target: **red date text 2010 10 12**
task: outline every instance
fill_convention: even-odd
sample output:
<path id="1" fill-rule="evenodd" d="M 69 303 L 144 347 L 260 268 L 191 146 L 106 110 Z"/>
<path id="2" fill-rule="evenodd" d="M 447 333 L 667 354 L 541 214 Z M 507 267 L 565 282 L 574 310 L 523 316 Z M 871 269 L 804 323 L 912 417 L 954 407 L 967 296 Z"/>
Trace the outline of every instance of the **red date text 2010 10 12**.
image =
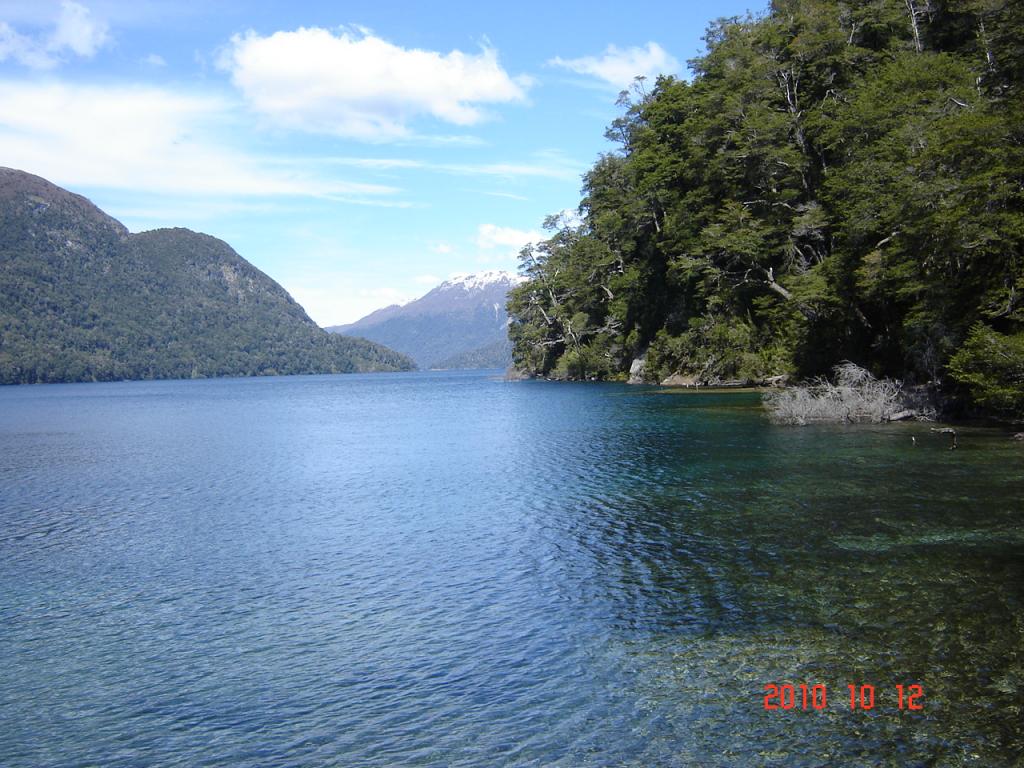
<path id="1" fill-rule="evenodd" d="M 823 684 L 780 684 L 765 684 L 764 710 L 824 710 L 830 705 L 827 686 Z M 852 710 L 872 710 L 876 705 L 876 686 L 868 684 L 856 685 L 848 684 L 847 695 L 841 697 L 843 706 L 847 706 Z M 898 684 L 894 686 L 892 701 L 900 710 L 919 711 L 923 709 L 924 690 L 920 684 L 905 685 Z M 880 692 L 877 703 L 882 704 L 883 697 Z"/>

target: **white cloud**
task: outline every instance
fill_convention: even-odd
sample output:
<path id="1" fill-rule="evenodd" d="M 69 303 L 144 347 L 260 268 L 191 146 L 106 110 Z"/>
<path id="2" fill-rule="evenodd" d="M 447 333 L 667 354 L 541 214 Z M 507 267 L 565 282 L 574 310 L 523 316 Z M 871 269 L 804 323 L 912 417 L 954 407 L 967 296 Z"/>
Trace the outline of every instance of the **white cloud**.
<path id="1" fill-rule="evenodd" d="M 116 212 L 116 216 L 132 233 L 168 226 L 186 226 L 200 230 L 203 223 L 238 215 L 261 216 L 280 213 L 283 207 L 275 202 L 259 201 L 244 201 L 232 199 L 188 198 L 169 198 L 160 195 L 158 199 L 122 202 L 115 193 L 111 202 L 104 202 L 103 209 Z M 132 192 L 128 196 L 137 196 Z"/>
<path id="2" fill-rule="evenodd" d="M 48 49 L 58 52 L 67 49 L 82 57 L 92 57 L 109 39 L 109 29 L 105 23 L 94 18 L 88 8 L 71 0 L 65 0 L 61 4 L 61 10 L 55 29 L 48 42 Z"/>
<path id="3" fill-rule="evenodd" d="M 516 200 L 519 201 L 529 201 L 529 198 L 518 194 L 495 191 L 485 191 L 483 194 L 490 196 Z"/>
<path id="4" fill-rule="evenodd" d="M 499 248 L 511 248 L 517 251 L 528 243 L 535 243 L 545 239 L 541 233 L 531 230 L 520 230 L 508 227 L 503 227 L 492 224 L 481 224 L 478 229 L 476 243 L 481 249 L 489 250 Z"/>
<path id="5" fill-rule="evenodd" d="M 51 31 L 46 35 L 30 36 L 19 33 L 6 22 L 0 22 L 0 62 L 10 59 L 33 69 L 51 69 L 59 64 L 64 54 L 69 52 L 81 57 L 90 58 L 110 40 L 109 29 L 106 23 L 94 17 L 88 8 L 71 0 L 63 0 Z"/>
<path id="6" fill-rule="evenodd" d="M 456 174 L 497 176 L 510 178 L 528 176 L 570 180 L 578 178 L 584 167 L 570 164 L 558 165 L 519 163 L 492 163 L 490 164 L 439 164 L 434 167 L 440 170 Z"/>
<path id="7" fill-rule="evenodd" d="M 56 62 L 46 51 L 45 47 L 33 39 L 20 34 L 5 22 L 0 22 L 0 62 L 11 59 L 25 66 L 37 69 L 41 69 L 54 66 Z"/>
<path id="8" fill-rule="evenodd" d="M 442 278 L 429 274 L 425 274 L 423 275 L 418 275 L 413 278 L 413 282 L 419 285 L 423 285 L 434 286 L 439 284 L 442 282 Z"/>
<path id="9" fill-rule="evenodd" d="M 407 303 L 413 299 L 408 293 L 391 287 L 379 287 L 375 288 L 362 288 L 357 290 L 357 295 L 372 302 L 376 308 L 393 304 L 403 304 Z"/>
<path id="10" fill-rule="evenodd" d="M 579 74 L 596 77 L 617 88 L 627 88 L 638 75 L 652 79 L 659 74 L 671 74 L 679 71 L 680 63 L 657 43 L 648 42 L 646 47 L 632 47 L 625 49 L 620 49 L 614 45 L 609 45 L 601 56 L 589 56 L 567 60 L 559 57 L 549 60 L 548 64 L 568 69 Z"/>
<path id="11" fill-rule="evenodd" d="M 219 66 L 225 69 L 252 109 L 279 124 L 296 129 L 373 141 L 386 141 L 411 137 L 410 121 L 423 115 L 460 126 L 475 125 L 487 117 L 481 105 L 525 101 L 529 78 L 510 76 L 499 64 L 496 50 L 486 46 L 476 55 L 454 50 L 449 53 L 403 48 L 363 30 L 340 29 L 337 33 L 321 28 L 301 28 L 292 32 L 280 31 L 265 37 L 253 31 L 234 36 L 220 57 Z"/>
<path id="12" fill-rule="evenodd" d="M 380 170 L 409 169 L 416 169 L 424 167 L 424 163 L 416 160 L 399 158 L 367 158 L 345 157 L 333 157 L 325 159 L 318 159 L 314 162 L 325 162 L 339 165 Z"/>
<path id="13" fill-rule="evenodd" d="M 430 245 L 430 250 L 435 253 L 444 255 L 452 253 L 454 249 L 450 244 L 444 242 L 441 242 Z"/>
<path id="14" fill-rule="evenodd" d="M 559 228 L 567 227 L 575 229 L 583 225 L 584 220 L 576 209 L 570 209 L 566 208 L 561 210 L 557 215 L 557 219 L 559 224 Z"/>
<path id="15" fill-rule="evenodd" d="M 546 239 L 543 234 L 534 230 L 521 230 L 509 227 L 504 227 L 488 223 L 479 225 L 475 241 L 479 249 L 475 259 L 476 264 L 490 268 L 515 271 L 521 249 L 529 243 L 536 243 Z"/>
<path id="16" fill-rule="evenodd" d="M 3 164 L 38 174 L 64 185 L 87 186 L 187 195 L 270 196 L 314 196 L 357 202 L 404 204 L 381 198 L 399 192 L 394 187 L 339 180 L 302 164 L 269 163 L 231 146 L 225 121 L 231 105 L 215 95 L 191 95 L 148 86 L 103 86 L 13 81 L 0 81 L 0 158 Z"/>
<path id="17" fill-rule="evenodd" d="M 402 305 L 418 297 L 419 292 L 406 292 L 388 286 L 366 287 L 367 283 L 387 279 L 374 275 L 320 271 L 314 276 L 299 276 L 291 279 L 283 278 L 281 283 L 306 311 L 312 319 L 322 327 L 351 323 L 378 309 L 394 304 Z"/>
<path id="18" fill-rule="evenodd" d="M 155 53 L 151 53 L 142 59 L 142 63 L 158 68 L 167 67 L 167 62 L 163 57 Z"/>
<path id="19" fill-rule="evenodd" d="M 578 179 L 586 169 L 585 165 L 560 155 L 551 153 L 535 153 L 541 162 L 514 163 L 510 162 L 480 163 L 437 163 L 419 160 L 396 158 L 375 158 L 337 157 L 317 158 L 311 162 L 378 170 L 425 170 L 455 175 L 503 177 L 507 178 L 532 177 L 571 180 Z"/>

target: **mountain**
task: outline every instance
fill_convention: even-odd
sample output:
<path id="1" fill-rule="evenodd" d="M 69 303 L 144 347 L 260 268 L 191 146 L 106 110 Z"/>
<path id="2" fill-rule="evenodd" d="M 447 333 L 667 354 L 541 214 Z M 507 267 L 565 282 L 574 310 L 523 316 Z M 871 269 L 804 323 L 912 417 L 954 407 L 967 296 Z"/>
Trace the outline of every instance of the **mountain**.
<path id="1" fill-rule="evenodd" d="M 512 345 L 508 337 L 492 343 L 469 351 L 460 353 L 440 361 L 432 367 L 439 369 L 482 369 L 507 368 L 511 365 L 512 357 Z"/>
<path id="2" fill-rule="evenodd" d="M 507 318 L 505 307 L 509 290 L 523 280 L 510 272 L 487 271 L 475 274 L 459 276 L 442 283 L 422 297 L 405 305 L 394 305 L 378 310 L 351 324 L 331 327 L 326 330 L 334 333 L 367 338 L 409 355 L 423 368 L 492 367 L 507 367 L 511 362 L 511 347 L 507 339 Z"/>
<path id="3" fill-rule="evenodd" d="M 409 369 L 414 365 L 407 357 L 368 341 L 335 336 L 322 331 L 283 288 L 218 239 L 184 229 L 164 229 L 135 234 L 87 200 L 32 174 L 0 167 L 0 383 L 16 383 L 347 372 Z"/>

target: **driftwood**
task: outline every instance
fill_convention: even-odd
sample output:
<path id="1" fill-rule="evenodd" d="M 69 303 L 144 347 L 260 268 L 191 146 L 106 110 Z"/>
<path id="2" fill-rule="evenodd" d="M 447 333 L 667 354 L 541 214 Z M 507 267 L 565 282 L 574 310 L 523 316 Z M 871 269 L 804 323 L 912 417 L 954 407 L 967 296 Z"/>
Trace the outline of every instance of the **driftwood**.
<path id="1" fill-rule="evenodd" d="M 801 425 L 815 422 L 852 423 L 878 423 L 887 421 L 908 410 L 902 400 L 902 383 L 890 380 L 877 380 L 866 370 L 851 363 L 844 363 L 834 368 L 835 381 L 818 380 L 807 386 L 789 387 L 765 393 L 764 402 L 775 423 Z"/>
<path id="2" fill-rule="evenodd" d="M 958 435 L 955 429 L 946 427 L 948 428 L 931 428 L 931 432 L 939 434 L 949 434 L 952 439 L 950 447 L 950 450 L 955 450 L 958 446 Z"/>
<path id="3" fill-rule="evenodd" d="M 891 422 L 907 420 L 915 418 L 920 414 L 913 410 L 901 410 L 901 411 L 888 415 L 887 420 Z"/>

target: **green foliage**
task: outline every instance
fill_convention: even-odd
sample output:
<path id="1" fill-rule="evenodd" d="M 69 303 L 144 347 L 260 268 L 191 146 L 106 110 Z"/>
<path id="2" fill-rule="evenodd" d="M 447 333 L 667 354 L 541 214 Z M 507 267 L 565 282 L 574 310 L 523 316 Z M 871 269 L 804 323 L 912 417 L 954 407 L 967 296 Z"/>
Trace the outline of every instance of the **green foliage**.
<path id="1" fill-rule="evenodd" d="M 743 381 L 758 381 L 788 371 L 787 348 L 780 345 L 760 342 L 761 331 L 751 323 L 729 316 L 706 316 L 692 319 L 688 330 L 678 335 L 671 335 L 665 330 L 660 331 L 649 347 L 647 365 L 659 380 L 675 372 L 685 372 L 704 382 Z"/>
<path id="2" fill-rule="evenodd" d="M 433 368 L 449 370 L 470 369 L 485 369 L 508 368 L 511 362 L 511 342 L 507 339 L 503 339 L 467 352 L 461 353 L 445 359 L 436 363 Z"/>
<path id="3" fill-rule="evenodd" d="M 1011 0 L 966 0 L 929 4 L 887 0 L 853 4 L 836 0 L 775 0 L 766 16 L 719 20 L 707 31 L 707 54 L 693 62 L 692 82 L 660 77 L 652 89 L 641 82 L 620 100 L 625 110 L 606 133 L 620 148 L 600 158 L 585 177 L 578 221 L 553 222 L 551 239 L 521 254 L 526 282 L 515 291 L 509 306 L 514 359 L 527 372 L 544 375 L 614 377 L 628 371 L 633 358 L 647 350 L 650 375 L 685 372 L 708 381 L 779 374 L 824 375 L 842 360 L 853 360 L 880 375 L 920 382 L 941 381 L 973 325 L 981 320 L 1010 338 L 1024 330 L 1024 104 L 1021 97 L 1023 11 Z"/>
<path id="4" fill-rule="evenodd" d="M 25 383 L 321 373 L 411 369 L 408 358 L 372 342 L 333 335 L 319 329 L 284 290 L 218 239 L 181 229 L 160 230 L 133 235 L 85 200 L 29 175 L 0 168 L 0 383 Z"/>
<path id="5" fill-rule="evenodd" d="M 979 322 L 972 329 L 966 341 L 953 356 L 950 362 L 950 373 L 955 380 L 969 387 L 974 401 L 979 405 L 1010 416 L 1024 417 L 1024 332 L 1010 336 L 999 333 Z"/>

